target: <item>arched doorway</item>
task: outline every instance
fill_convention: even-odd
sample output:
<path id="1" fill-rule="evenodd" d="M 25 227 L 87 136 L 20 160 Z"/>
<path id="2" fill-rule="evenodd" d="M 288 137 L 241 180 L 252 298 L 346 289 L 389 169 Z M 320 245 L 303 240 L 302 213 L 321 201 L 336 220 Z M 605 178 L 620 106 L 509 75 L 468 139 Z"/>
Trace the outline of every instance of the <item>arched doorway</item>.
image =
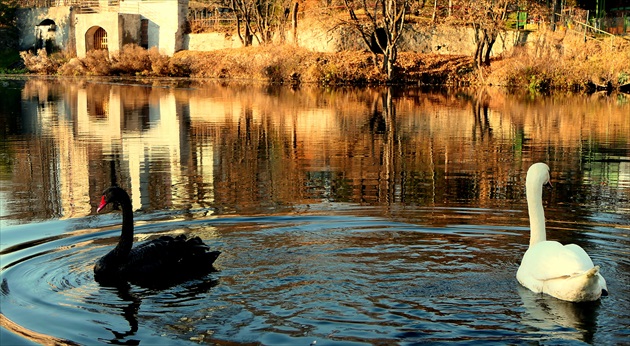
<path id="1" fill-rule="evenodd" d="M 50 19 L 46 19 L 41 22 L 35 27 L 36 43 L 36 49 L 46 49 L 47 53 L 51 54 L 56 47 L 55 39 L 56 33 L 56 25 L 54 21 Z"/>
<path id="2" fill-rule="evenodd" d="M 106 30 L 101 27 L 95 26 L 87 30 L 85 36 L 86 48 L 86 52 L 93 50 L 108 50 L 108 38 Z"/>

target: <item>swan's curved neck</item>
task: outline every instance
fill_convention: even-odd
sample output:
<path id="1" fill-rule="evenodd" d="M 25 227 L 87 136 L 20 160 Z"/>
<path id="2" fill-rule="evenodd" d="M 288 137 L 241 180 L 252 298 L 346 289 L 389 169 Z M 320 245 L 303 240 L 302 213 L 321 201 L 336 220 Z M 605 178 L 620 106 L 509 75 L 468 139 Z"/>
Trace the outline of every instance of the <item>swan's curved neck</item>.
<path id="1" fill-rule="evenodd" d="M 530 247 L 538 243 L 546 240 L 545 218 L 542 200 L 542 185 L 538 184 L 528 184 L 526 192 L 527 192 L 527 198 L 530 227 L 530 241 L 529 245 Z"/>
<path id="2" fill-rule="evenodd" d="M 120 256 L 127 256 L 132 248 L 133 242 L 134 225 L 133 224 L 133 212 L 131 203 L 130 198 L 126 200 L 120 201 L 120 206 L 122 210 L 122 229 L 118 244 L 114 250 Z"/>

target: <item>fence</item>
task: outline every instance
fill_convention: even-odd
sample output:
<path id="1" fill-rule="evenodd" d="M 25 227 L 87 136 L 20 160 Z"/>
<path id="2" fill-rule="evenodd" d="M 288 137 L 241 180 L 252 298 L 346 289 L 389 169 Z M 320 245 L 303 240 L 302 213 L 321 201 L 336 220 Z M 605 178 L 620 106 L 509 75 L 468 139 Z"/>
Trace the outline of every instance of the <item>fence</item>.
<path id="1" fill-rule="evenodd" d="M 571 29 L 578 30 L 573 27 L 578 27 L 580 32 L 584 32 L 585 35 L 589 35 L 593 37 L 602 36 L 630 34 L 630 17 L 624 14 L 615 17 L 593 18 L 589 19 L 589 11 L 572 8 L 573 9 L 563 10 L 561 14 L 557 14 L 559 20 L 559 24 L 563 25 Z"/>
<path id="2" fill-rule="evenodd" d="M 576 32 L 583 35 L 585 40 L 592 39 L 602 41 L 609 40 L 610 42 L 611 48 L 613 48 L 616 40 L 622 39 L 626 40 L 630 40 L 630 39 L 622 36 L 616 36 L 620 34 L 618 34 L 603 30 L 594 26 L 581 21 L 577 20 L 573 17 L 565 15 L 558 14 L 560 20 L 558 24 L 563 25 L 569 30 Z M 601 19 L 597 20 L 599 24 L 603 23 Z M 613 20 L 616 18 L 608 18 Z M 588 17 L 588 14 L 585 16 Z"/>
<path id="3" fill-rule="evenodd" d="M 74 6 L 80 8 L 96 8 L 117 7 L 119 3 L 119 0 L 19 0 L 18 3 L 20 7 L 29 8 L 51 7 L 64 6 Z"/>
<path id="4" fill-rule="evenodd" d="M 119 8 L 119 0 L 22 0 L 18 2 L 21 7 L 26 8 L 38 8 L 47 7 L 68 6 L 72 6 L 76 8 L 78 13 L 88 13 L 111 12 L 117 12 Z"/>
<path id="5" fill-rule="evenodd" d="M 188 21 L 188 25 L 191 32 L 198 33 L 211 30 L 215 31 L 223 27 L 235 25 L 236 20 L 233 12 L 231 9 L 224 7 L 217 7 L 213 8 L 189 8 Z"/>

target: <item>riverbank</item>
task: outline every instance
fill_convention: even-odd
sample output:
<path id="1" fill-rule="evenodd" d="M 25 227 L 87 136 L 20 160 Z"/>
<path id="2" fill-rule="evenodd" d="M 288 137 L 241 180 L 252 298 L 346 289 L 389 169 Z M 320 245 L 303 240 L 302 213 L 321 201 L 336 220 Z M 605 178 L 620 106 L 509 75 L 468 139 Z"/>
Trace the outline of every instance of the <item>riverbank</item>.
<path id="1" fill-rule="evenodd" d="M 477 69 L 472 58 L 467 56 L 428 54 L 409 52 L 399 52 L 394 79 L 388 81 L 375 64 L 373 54 L 365 51 L 345 51 L 334 53 L 315 52 L 290 45 L 272 45 L 255 47 L 235 48 L 207 52 L 191 51 L 179 51 L 172 56 L 160 55 L 156 49 L 146 50 L 134 45 L 125 46 L 118 54 L 111 57 L 104 51 L 92 51 L 83 59 L 64 57 L 60 52 L 52 55 L 23 53 L 22 57 L 27 68 L 33 73 L 48 74 L 94 76 L 134 76 L 183 77 L 262 81 L 278 84 L 290 84 L 311 83 L 323 85 L 370 85 L 391 83 L 399 84 L 446 85 L 497 85 L 540 92 L 555 90 L 588 91 L 597 89 L 618 90 L 624 91 L 630 81 L 630 43 L 618 39 L 614 46 L 606 42 L 591 40 L 587 42 L 567 42 L 562 46 L 542 42 L 536 49 L 516 49 L 494 59 L 489 67 Z"/>
<path id="2" fill-rule="evenodd" d="M 22 54 L 26 67 L 34 73 L 70 76 L 133 76 L 182 77 L 247 80 L 284 84 L 312 83 L 326 85 L 367 85 L 391 83 L 402 84 L 430 84 L 467 85 L 476 83 L 473 61 L 470 57 L 403 52 L 399 53 L 397 71 L 394 79 L 389 82 L 374 62 L 373 54 L 363 51 L 346 51 L 334 53 L 315 52 L 290 45 L 272 45 L 221 50 L 204 52 L 194 51 L 179 51 L 171 57 L 159 54 L 156 49 L 145 50 L 137 46 L 126 46 L 115 56 L 109 57 L 105 51 L 91 51 L 84 59 L 72 58 L 68 59 L 59 54 L 48 55 L 42 52 L 37 55 L 26 53 Z"/>

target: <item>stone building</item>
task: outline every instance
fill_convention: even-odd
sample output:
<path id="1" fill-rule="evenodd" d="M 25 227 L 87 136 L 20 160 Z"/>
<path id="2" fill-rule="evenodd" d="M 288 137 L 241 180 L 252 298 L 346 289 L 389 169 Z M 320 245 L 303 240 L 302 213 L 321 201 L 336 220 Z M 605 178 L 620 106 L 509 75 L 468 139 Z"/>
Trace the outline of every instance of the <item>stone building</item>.
<path id="1" fill-rule="evenodd" d="M 119 50 L 125 45 L 132 43 L 148 48 L 157 47 L 162 54 L 170 55 L 184 48 L 184 36 L 188 7 L 188 0 L 58 0 L 47 3 L 56 6 L 23 8 L 18 11 L 18 28 L 20 32 L 19 49 L 23 50 L 44 48 L 65 50 L 84 58 L 88 51 L 99 49 L 108 50 L 110 54 Z"/>

